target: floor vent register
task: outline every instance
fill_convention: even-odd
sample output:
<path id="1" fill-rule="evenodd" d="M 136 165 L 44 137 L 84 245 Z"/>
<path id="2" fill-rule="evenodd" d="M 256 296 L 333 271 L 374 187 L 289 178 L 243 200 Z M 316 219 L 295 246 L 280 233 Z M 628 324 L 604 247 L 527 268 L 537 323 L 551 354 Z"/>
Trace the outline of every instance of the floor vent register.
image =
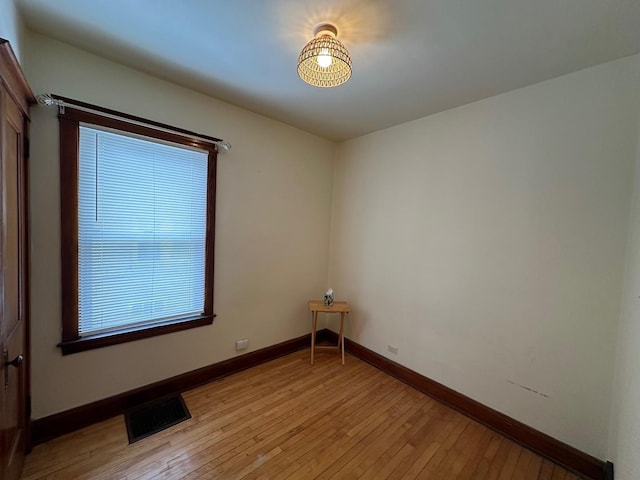
<path id="1" fill-rule="evenodd" d="M 129 441 L 130 444 L 138 441 L 159 432 L 190 418 L 192 418 L 187 408 L 181 395 L 179 394 L 173 396 L 155 400 L 133 408 L 125 414 L 125 419 Z"/>

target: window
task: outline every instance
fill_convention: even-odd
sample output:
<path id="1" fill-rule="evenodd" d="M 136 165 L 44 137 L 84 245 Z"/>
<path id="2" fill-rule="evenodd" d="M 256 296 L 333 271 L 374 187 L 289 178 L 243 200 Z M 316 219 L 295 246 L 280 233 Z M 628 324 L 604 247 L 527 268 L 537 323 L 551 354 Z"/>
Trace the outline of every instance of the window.
<path id="1" fill-rule="evenodd" d="M 214 145 L 191 138 L 67 107 L 60 117 L 60 132 L 63 324 L 62 353 L 66 354 L 210 324 L 213 320 L 213 255 L 216 154 Z"/>

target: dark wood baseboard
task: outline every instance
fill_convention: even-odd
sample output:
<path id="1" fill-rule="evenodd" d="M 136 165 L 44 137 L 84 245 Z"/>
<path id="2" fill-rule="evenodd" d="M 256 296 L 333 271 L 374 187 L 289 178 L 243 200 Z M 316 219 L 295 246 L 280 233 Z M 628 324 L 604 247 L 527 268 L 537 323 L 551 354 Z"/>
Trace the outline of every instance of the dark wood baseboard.
<path id="1" fill-rule="evenodd" d="M 388 374 L 503 435 L 544 457 L 549 459 L 578 474 L 593 480 L 609 480 L 607 467 L 611 465 L 611 475 L 613 471 L 613 465 L 600 460 L 554 438 L 501 413 L 391 360 L 349 339 L 345 339 L 345 347 L 348 352 Z M 332 342 L 338 342 L 338 334 L 328 330 L 323 332 L 323 338 Z"/>
<path id="2" fill-rule="evenodd" d="M 185 391 L 291 353 L 310 346 L 310 333 L 303 336 L 236 357 L 132 390 L 85 405 L 31 421 L 31 444 L 36 445 L 87 426 L 123 413 L 127 410 L 135 406 L 160 397 Z M 326 332 L 319 332 L 319 339 L 325 338 Z"/>
<path id="3" fill-rule="evenodd" d="M 613 463 L 602 461 L 553 438 L 449 388 L 417 373 L 346 338 L 345 347 L 350 353 L 394 377 L 541 455 L 581 475 L 594 480 L 613 480 Z M 31 443 L 35 445 L 123 413 L 133 407 L 159 397 L 185 391 L 310 346 L 309 334 L 236 357 L 117 395 L 33 421 L 31 427 Z M 338 337 L 335 332 L 325 329 L 317 332 L 316 341 L 320 343 L 326 342 L 337 343 Z"/>

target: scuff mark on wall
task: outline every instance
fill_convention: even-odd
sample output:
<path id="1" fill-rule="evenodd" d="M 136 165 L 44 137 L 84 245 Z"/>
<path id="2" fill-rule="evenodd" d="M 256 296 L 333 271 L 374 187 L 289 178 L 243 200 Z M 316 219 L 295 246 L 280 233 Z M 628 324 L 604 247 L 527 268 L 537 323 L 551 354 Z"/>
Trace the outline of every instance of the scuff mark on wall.
<path id="1" fill-rule="evenodd" d="M 549 395 L 543 393 L 535 390 L 524 385 L 519 384 L 510 380 L 507 380 L 507 382 L 513 385 L 517 386 L 530 392 L 541 396 L 546 398 L 550 398 Z"/>

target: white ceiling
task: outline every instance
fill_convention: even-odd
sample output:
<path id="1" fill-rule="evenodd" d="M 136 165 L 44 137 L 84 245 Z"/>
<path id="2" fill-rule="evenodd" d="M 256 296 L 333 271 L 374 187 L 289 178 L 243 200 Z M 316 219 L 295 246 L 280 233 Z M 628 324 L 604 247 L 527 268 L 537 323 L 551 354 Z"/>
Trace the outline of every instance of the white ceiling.
<path id="1" fill-rule="evenodd" d="M 640 0 L 211 0 L 16 0 L 28 27 L 92 52 L 336 141 L 347 139 L 624 56 L 640 52 Z M 353 59 L 353 74 L 348 83 L 333 89 L 314 88 L 301 81 L 296 74 L 297 57 L 304 44 L 313 37 L 313 26 L 326 20 L 335 24 Z"/>

